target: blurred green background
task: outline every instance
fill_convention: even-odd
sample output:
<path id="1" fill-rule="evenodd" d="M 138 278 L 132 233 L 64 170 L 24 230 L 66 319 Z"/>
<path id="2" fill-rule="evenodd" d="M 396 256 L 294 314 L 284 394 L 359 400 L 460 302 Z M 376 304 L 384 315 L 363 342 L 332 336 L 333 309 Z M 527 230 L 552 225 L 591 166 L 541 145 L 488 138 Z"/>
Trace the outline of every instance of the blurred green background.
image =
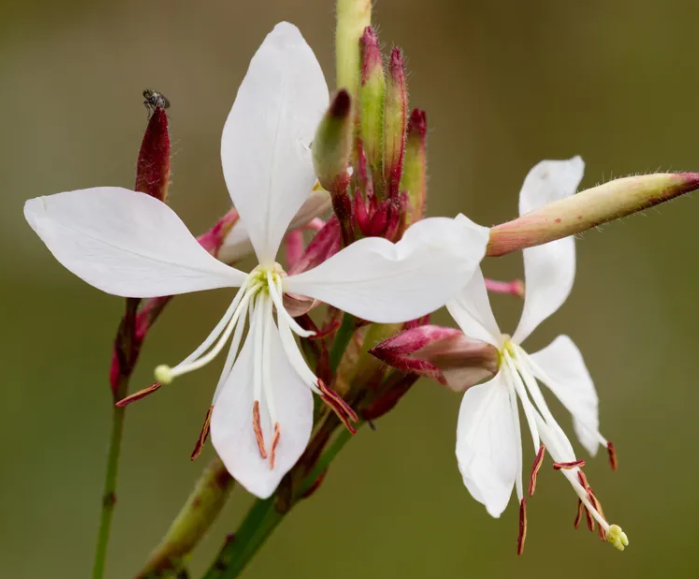
<path id="1" fill-rule="evenodd" d="M 289 19 L 301 28 L 333 85 L 333 2 L 329 0 L 187 1 L 183 0 L 25 2 L 0 3 L 0 234 L 2 385 L 0 389 L 0 437 L 4 447 L 0 479 L 0 577 L 89 577 L 99 512 L 111 410 L 107 379 L 111 345 L 123 301 L 94 290 L 59 266 L 22 219 L 22 203 L 33 196 L 98 185 L 132 186 L 137 152 L 146 122 L 140 91 L 149 86 L 169 96 L 174 156 L 172 204 L 194 232 L 206 229 L 229 204 L 219 163 L 220 132 L 250 58 L 274 23 Z M 524 557 L 516 557 L 517 511 L 513 502 L 500 520 L 491 519 L 463 488 L 453 454 L 459 396 L 421 381 L 395 412 L 380 421 L 376 432 L 362 431 L 335 463 L 321 491 L 293 512 L 247 571 L 246 578 L 334 579 L 556 577 L 699 577 L 697 463 L 699 392 L 697 385 L 697 200 L 690 197 L 586 234 L 578 245 L 578 280 L 569 302 L 527 342 L 531 352 L 565 331 L 577 342 L 596 381 L 601 400 L 602 431 L 619 449 L 620 470 L 611 474 L 605 455 L 588 462 L 587 473 L 609 516 L 628 532 L 632 546 L 622 555 L 586 531 L 573 529 L 576 501 L 567 483 L 547 465 L 529 509 L 529 534 Z M 697 44 L 690 25 L 699 20 L 699 2 L 563 1 L 378 0 L 374 12 L 383 44 L 404 47 L 410 71 L 411 104 L 429 111 L 430 215 L 465 212 L 481 224 L 494 224 L 515 216 L 519 187 L 529 168 L 541 159 L 582 155 L 587 165 L 583 187 L 628 174 L 667 170 L 698 170 Z M 131 578 L 162 535 L 213 450 L 190 464 L 189 455 L 211 397 L 217 368 L 209 368 L 130 408 L 107 577 Z M 133 385 L 147 384 L 154 364 L 179 360 L 200 342 L 227 303 L 229 292 L 179 297 L 152 332 Z M 250 499 L 239 489 L 191 564 L 196 577 L 244 513 Z M 520 255 L 486 262 L 486 273 L 505 280 L 522 274 Z M 494 298 L 504 330 L 514 327 L 521 306 L 514 297 Z"/>

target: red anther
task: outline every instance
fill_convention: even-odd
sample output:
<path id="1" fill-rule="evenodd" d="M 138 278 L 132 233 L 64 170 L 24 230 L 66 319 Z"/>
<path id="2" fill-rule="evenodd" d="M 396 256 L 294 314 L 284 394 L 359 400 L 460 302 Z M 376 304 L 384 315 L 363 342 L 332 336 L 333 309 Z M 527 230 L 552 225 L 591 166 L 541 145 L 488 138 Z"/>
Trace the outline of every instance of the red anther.
<path id="1" fill-rule="evenodd" d="M 582 520 L 583 512 L 584 514 L 585 509 L 584 505 L 580 499 L 578 501 L 577 513 L 576 517 L 574 521 L 574 525 L 575 529 L 578 529 Z"/>
<path id="2" fill-rule="evenodd" d="M 145 397 L 158 390 L 162 385 L 160 382 L 155 382 L 146 388 L 124 398 L 116 403 L 116 407 L 124 407 Z"/>
<path id="3" fill-rule="evenodd" d="M 578 476 L 580 483 L 583 487 L 589 494 L 590 488 L 589 484 L 585 475 L 580 469 L 578 472 Z M 588 529 L 593 532 L 595 528 L 595 522 L 586 506 L 585 511 Z M 594 506 L 594 501 L 591 501 L 593 504 Z"/>
<path id="4" fill-rule="evenodd" d="M 527 497 L 523 497 L 520 504 L 519 519 L 519 531 L 517 545 L 517 554 L 522 555 L 526 538 L 527 530 L 526 498 Z"/>
<path id="5" fill-rule="evenodd" d="M 600 503 L 592 491 L 589 487 L 587 492 L 588 498 L 600 515 L 604 518 Z M 601 540 L 606 541 L 606 532 L 600 524 L 598 527 L 598 532 Z"/>
<path id="6" fill-rule="evenodd" d="M 580 484 L 584 487 L 585 491 L 589 489 L 589 484 L 585 475 L 583 471 L 578 471 L 578 477 Z"/>
<path id="7" fill-rule="evenodd" d="M 535 458 L 533 465 L 529 483 L 528 493 L 531 498 L 536 490 L 537 476 L 539 471 L 542 465 L 545 454 L 546 449 L 545 445 L 542 444 Z"/>
<path id="8" fill-rule="evenodd" d="M 276 450 L 280 440 L 280 425 L 277 421 L 274 426 L 274 431 L 271 446 L 269 462 L 270 462 L 270 469 L 273 469 L 275 464 Z"/>
<path id="9" fill-rule="evenodd" d="M 575 461 L 569 462 L 554 462 L 553 465 L 554 470 L 567 470 L 575 468 L 582 468 L 586 463 L 583 459 Z"/>
<path id="10" fill-rule="evenodd" d="M 607 447 L 609 457 L 610 465 L 613 471 L 617 471 L 618 467 L 618 461 L 616 451 L 614 446 L 612 442 L 608 442 Z"/>
<path id="11" fill-rule="evenodd" d="M 205 420 L 191 456 L 191 460 L 195 460 L 199 455 L 203 449 L 205 443 L 208 437 L 210 428 L 211 417 L 214 406 L 212 404 L 207 411 L 206 415 Z"/>
<path id="12" fill-rule="evenodd" d="M 259 401 L 255 400 L 253 407 L 253 426 L 259 451 L 262 459 L 267 459 L 267 452 L 266 452 L 263 434 L 261 426 L 259 405 Z"/>
<path id="13" fill-rule="evenodd" d="M 326 386 L 324 382 L 319 379 L 318 386 L 321 391 L 321 398 L 335 413 L 340 420 L 351 434 L 356 434 L 356 429 L 350 422 L 358 422 L 359 418 L 353 409 L 335 392 Z"/>

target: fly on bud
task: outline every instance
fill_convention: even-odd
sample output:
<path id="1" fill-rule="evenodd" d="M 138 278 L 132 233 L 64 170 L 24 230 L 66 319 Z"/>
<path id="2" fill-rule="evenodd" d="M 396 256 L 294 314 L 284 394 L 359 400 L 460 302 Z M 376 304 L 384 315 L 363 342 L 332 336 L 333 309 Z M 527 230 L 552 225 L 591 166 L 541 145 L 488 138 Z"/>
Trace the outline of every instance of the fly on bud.
<path id="1" fill-rule="evenodd" d="M 333 207 L 342 227 L 344 244 L 349 244 L 352 238 L 351 231 L 351 203 L 347 191 L 350 179 L 348 167 L 352 150 L 353 124 L 351 113 L 351 98 L 347 90 L 341 89 L 335 96 L 318 127 L 312 144 L 313 162 L 316 175 L 322 187 L 331 192 L 333 203 Z"/>
<path id="2" fill-rule="evenodd" d="M 455 391 L 462 391 L 486 379 L 492 378 L 498 372 L 498 352 L 495 347 L 485 342 L 467 337 L 462 331 L 456 329 L 431 325 L 427 325 L 406 330 L 371 349 L 370 353 L 385 363 L 403 372 L 409 372 L 430 378 Z"/>
<path id="3" fill-rule="evenodd" d="M 372 27 L 367 27 L 361 39 L 361 84 L 359 90 L 360 120 L 360 133 L 367 162 L 375 178 L 374 188 L 378 188 L 382 177 L 384 100 L 386 85 L 382 63 L 382 59 L 377 36 Z"/>
<path id="4" fill-rule="evenodd" d="M 422 219 L 424 213 L 426 201 L 426 136 L 427 128 L 425 111 L 414 109 L 411 114 L 408 123 L 404 165 L 399 189 L 408 193 L 410 204 L 410 209 L 406 215 L 406 226 Z"/>
<path id="5" fill-rule="evenodd" d="M 404 155 L 406 136 L 407 108 L 408 103 L 406 74 L 403 58 L 400 49 L 394 48 L 390 56 L 385 98 L 384 121 L 384 178 L 386 195 L 390 196 L 398 195 Z"/>

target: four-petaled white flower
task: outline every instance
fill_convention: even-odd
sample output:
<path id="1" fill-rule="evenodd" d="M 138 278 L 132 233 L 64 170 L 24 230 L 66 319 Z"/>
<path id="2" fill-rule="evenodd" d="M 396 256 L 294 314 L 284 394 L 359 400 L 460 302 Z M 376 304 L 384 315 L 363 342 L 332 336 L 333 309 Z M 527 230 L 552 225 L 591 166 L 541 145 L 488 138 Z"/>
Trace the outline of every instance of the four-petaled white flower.
<path id="1" fill-rule="evenodd" d="M 609 525 L 581 469 L 585 462 L 577 459 L 570 441 L 551 413 L 537 381 L 546 384 L 572 414 L 576 433 L 581 443 L 594 456 L 600 444 L 608 447 L 613 469 L 617 466 L 613 446 L 599 433 L 598 400 L 594 385 L 579 350 L 568 336 L 559 336 L 549 346 L 534 354 L 527 354 L 520 345 L 542 321 L 559 309 L 570 293 L 575 276 L 575 246 L 573 237 L 569 237 L 540 246 L 524 250 L 526 294 L 521 320 L 512 337 L 502 334 L 492 313 L 482 273 L 478 271 L 463 292 L 446 306 L 465 334 L 496 346 L 500 352 L 500 370 L 492 380 L 469 389 L 463 398 L 458 419 L 456 453 L 459 467 L 466 486 L 474 498 L 485 505 L 491 516 L 499 517 L 509 501 L 514 485 L 520 502 L 520 532 L 518 552 L 522 551 L 526 530 L 526 501 L 522 481 L 522 448 L 517 399 L 521 403 L 532 438 L 536 455 L 528 489 L 529 496 L 534 492 L 537 474 L 547 449 L 554 461 L 554 467 L 565 475 L 579 498 L 576 527 L 585 513 L 591 530 L 596 520 L 602 536 L 621 551 L 628 543 L 626 536 L 617 525 Z M 580 157 L 564 161 L 542 161 L 530 171 L 521 189 L 519 207 L 521 215 L 553 201 L 574 194 L 583 174 L 584 164 Z"/>
<path id="2" fill-rule="evenodd" d="M 384 323 L 404 322 L 438 309 L 459 292 L 476 269 L 485 252 L 489 232 L 463 217 L 426 219 L 412 226 L 397 244 L 378 238 L 363 239 L 349 246 L 314 269 L 287 277 L 275 258 L 287 226 L 307 198 L 315 181 L 310 152 L 311 139 L 328 103 L 328 90 L 318 61 L 296 27 L 282 22 L 270 33 L 253 58 L 226 123 L 222 139 L 222 163 L 227 186 L 260 262 L 248 275 L 209 256 L 170 208 L 145 194 L 118 188 L 100 188 L 68 192 L 27 201 L 24 212 L 28 221 L 56 257 L 67 268 L 100 290 L 126 297 L 152 297 L 226 287 L 241 287 L 224 316 L 200 347 L 175 367 L 159 366 L 155 375 L 163 383 L 208 364 L 231 339 L 230 351 L 213 400 L 210 428 L 213 444 L 231 474 L 256 496 L 268 497 L 305 449 L 313 426 L 313 391 L 340 413 L 353 414 L 309 369 L 292 335 L 311 336 L 284 309 L 282 298 L 284 291 L 320 300 L 366 320 Z M 247 320 L 250 328 L 241 348 Z"/>

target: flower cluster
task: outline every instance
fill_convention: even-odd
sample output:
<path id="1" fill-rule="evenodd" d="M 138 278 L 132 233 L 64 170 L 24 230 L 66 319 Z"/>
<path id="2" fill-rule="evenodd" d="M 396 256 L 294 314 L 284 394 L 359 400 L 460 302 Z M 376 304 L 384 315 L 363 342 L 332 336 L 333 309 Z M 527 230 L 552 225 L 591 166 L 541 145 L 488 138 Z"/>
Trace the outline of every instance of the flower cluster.
<path id="1" fill-rule="evenodd" d="M 327 408 L 348 430 L 391 409 L 419 375 L 463 392 L 456 437 L 456 456 L 466 489 L 495 517 L 500 517 L 515 489 L 520 506 L 519 554 L 523 549 L 527 525 L 527 498 L 534 494 L 538 474 L 547 453 L 572 487 L 578 500 L 576 527 L 584 516 L 591 531 L 597 524 L 601 537 L 622 551 L 629 544 L 625 533 L 607 520 L 571 442 L 548 407 L 540 382 L 572 413 L 577 439 L 592 456 L 601 445 L 607 448 L 613 470 L 618 465 L 613 445 L 600 434 L 597 393 L 581 354 L 569 336 L 560 336 L 541 351 L 529 355 L 521 345 L 539 324 L 561 307 L 571 290 L 575 273 L 575 233 L 590 217 L 579 202 L 567 231 L 559 225 L 572 214 L 563 204 L 573 199 L 584 172 L 581 158 L 540 162 L 526 177 L 518 200 L 521 220 L 502 230 L 480 227 L 461 214 L 453 218 L 423 218 L 426 198 L 426 115 L 421 110 L 408 111 L 405 66 L 397 48 L 384 63 L 375 31 L 367 26 L 352 38 L 344 57 L 351 72 L 340 90 L 331 96 L 317 59 L 295 26 L 282 22 L 268 35 L 253 58 L 224 127 L 221 145 L 223 171 L 234 209 L 208 234 L 197 240 L 157 192 L 108 187 L 66 192 L 30 200 L 25 204 L 25 218 L 60 263 L 92 286 L 119 297 L 152 299 L 217 288 L 232 288 L 230 305 L 206 339 L 180 363 L 156 367 L 154 384 L 120 401 L 121 406 L 141 398 L 206 365 L 228 350 L 193 457 L 197 456 L 210 433 L 213 445 L 231 475 L 258 498 L 271 497 L 286 474 L 304 457 L 312 435 Z M 509 249 L 523 249 L 525 281 L 505 284 L 485 280 L 479 265 L 497 240 L 494 232 L 503 230 Z M 512 335 L 501 333 L 490 306 L 488 290 L 525 296 L 520 323 Z M 696 176 L 670 176 L 663 182 L 662 199 L 697 186 Z M 525 462 L 520 423 L 520 407 L 532 440 L 532 468 L 526 488 L 522 474 Z M 460 329 L 430 325 L 428 315 L 445 305 Z M 250 250 L 259 264 L 247 273 L 230 265 Z M 162 194 L 169 176 L 169 146 L 156 171 Z M 596 218 L 597 222 L 642 208 L 643 200 Z M 154 105 L 154 123 L 166 117 L 161 107 Z M 588 202 L 598 208 L 601 193 L 592 192 Z M 334 213 L 326 222 L 319 220 L 332 205 Z M 304 247 L 303 229 L 315 233 Z M 538 241 L 531 236 L 532 226 L 541 231 Z"/>

